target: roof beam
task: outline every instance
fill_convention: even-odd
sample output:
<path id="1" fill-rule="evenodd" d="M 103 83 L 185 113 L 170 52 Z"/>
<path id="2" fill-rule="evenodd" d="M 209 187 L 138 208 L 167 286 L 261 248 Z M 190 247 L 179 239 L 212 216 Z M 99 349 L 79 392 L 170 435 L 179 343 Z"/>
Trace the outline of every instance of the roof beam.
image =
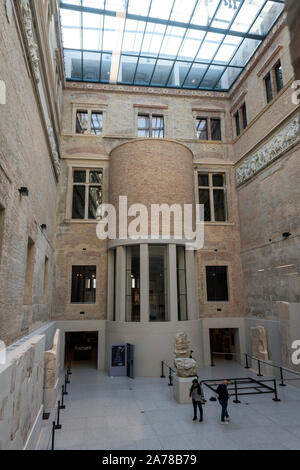
<path id="1" fill-rule="evenodd" d="M 223 29 L 193 24 L 174 21 L 163 19 L 148 17 L 147 16 L 135 15 L 127 13 L 126 18 L 132 20 L 138 21 L 165 25 L 169 26 L 180 27 L 186 29 L 198 30 L 206 32 L 210 32 L 224 35 L 227 31 Z M 80 12 L 83 13 L 89 13 L 106 16 L 117 17 L 118 12 L 108 10 L 98 9 L 94 8 L 68 4 L 61 2 L 59 7 L 62 9 Z M 244 38 L 260 40 L 264 40 L 266 36 L 255 34 L 245 33 L 237 31 L 230 31 L 229 34 L 233 36 Z"/>

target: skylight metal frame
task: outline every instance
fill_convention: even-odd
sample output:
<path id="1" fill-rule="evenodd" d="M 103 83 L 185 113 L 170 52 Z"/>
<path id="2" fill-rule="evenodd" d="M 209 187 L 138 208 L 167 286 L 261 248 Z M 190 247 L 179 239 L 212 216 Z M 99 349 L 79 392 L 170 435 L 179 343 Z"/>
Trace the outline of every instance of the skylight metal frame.
<path id="1" fill-rule="evenodd" d="M 283 9 L 268 28 L 266 34 L 251 34 L 252 29 L 267 4 L 279 4 L 284 7 L 284 0 L 264 0 L 246 32 L 231 30 L 239 13 L 248 0 L 237 0 L 237 9 L 229 21 L 227 28 L 217 28 L 212 25 L 222 5 L 224 0 L 220 0 L 206 26 L 192 23 L 194 15 L 201 0 L 196 0 L 187 23 L 171 20 L 176 0 L 172 0 L 172 5 L 169 11 L 168 19 L 149 17 L 154 0 L 150 0 L 147 16 L 138 15 L 129 13 L 128 8 L 130 0 L 125 0 L 124 23 L 120 51 L 119 49 L 118 76 L 110 83 L 127 84 L 151 87 L 181 88 L 194 90 L 229 91 L 245 68 L 259 46 L 264 40 L 283 13 Z M 60 0 L 61 9 L 80 13 L 81 19 L 80 25 L 81 49 L 65 48 L 65 51 L 81 53 L 81 78 L 66 77 L 68 81 L 74 81 L 100 83 L 107 83 L 111 80 L 102 77 L 103 55 L 110 55 L 112 64 L 114 51 L 103 50 L 104 43 L 105 23 L 108 17 L 118 18 L 118 12 L 105 9 L 108 1 L 104 0 L 104 9 L 83 6 L 83 1 L 79 0 L 81 5 L 70 4 Z M 101 34 L 101 50 L 83 49 L 83 41 L 84 27 L 83 18 L 84 12 L 103 16 L 103 30 L 99 27 L 99 34 Z M 144 23 L 140 45 L 139 52 L 123 52 L 123 47 L 126 30 L 127 20 L 133 20 Z M 158 52 L 154 54 L 150 52 L 144 53 L 143 48 L 148 24 L 165 25 Z M 169 26 L 184 29 L 177 51 L 172 58 L 160 56 Z M 199 41 L 199 46 L 193 58 L 189 59 L 180 57 L 180 53 L 188 34 L 192 30 L 201 31 L 205 34 Z M 209 33 L 221 34 L 223 37 L 208 61 L 197 57 Z M 99 55 L 99 79 L 85 79 L 84 70 L 84 55 L 94 53 Z M 223 62 L 214 60 L 229 36 L 241 38 L 229 60 Z M 239 52 L 246 38 L 259 41 L 243 65 L 235 65 L 231 63 Z M 141 59 L 150 59 L 155 61 L 150 78 L 146 83 L 137 83 L 137 74 Z M 132 81 L 119 80 L 121 63 L 124 57 L 133 57 L 136 61 Z M 164 61 L 171 64 L 163 84 L 152 83 L 158 64 Z M 186 86 L 187 80 L 194 65 L 204 66 L 205 70 L 201 75 L 196 86 Z M 170 83 L 171 78 L 177 64 L 179 69 L 180 65 L 185 63 L 189 64 L 183 80 L 179 79 L 180 85 Z M 236 69 L 240 71 L 227 88 L 218 87 L 224 75 L 228 69 L 232 70 Z M 210 86 L 204 86 L 205 79 L 213 66 L 225 68 L 215 78 Z M 73 28 L 69 25 L 68 30 Z"/>

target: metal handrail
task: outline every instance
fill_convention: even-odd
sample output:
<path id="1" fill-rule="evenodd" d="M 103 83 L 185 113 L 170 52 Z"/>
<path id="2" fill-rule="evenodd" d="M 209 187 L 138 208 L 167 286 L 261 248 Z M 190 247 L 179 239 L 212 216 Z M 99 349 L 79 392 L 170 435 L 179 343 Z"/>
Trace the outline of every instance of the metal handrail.
<path id="1" fill-rule="evenodd" d="M 249 358 L 253 360 L 257 361 L 258 367 L 258 373 L 257 375 L 261 377 L 264 374 L 261 374 L 261 364 L 265 364 L 272 367 L 276 368 L 280 370 L 280 375 L 281 381 L 280 386 L 285 386 L 284 380 L 283 371 L 299 376 L 299 378 L 291 378 L 289 379 L 285 378 L 285 380 L 300 380 L 300 373 L 281 365 L 275 364 L 271 361 L 265 361 L 261 359 L 251 355 L 247 353 L 235 353 L 227 352 L 229 353 L 212 352 L 211 355 L 211 366 L 214 366 L 213 357 L 215 355 L 227 355 L 238 356 L 243 357 L 244 355 L 246 361 L 246 365 L 245 368 L 250 368 L 248 361 Z"/>
<path id="2" fill-rule="evenodd" d="M 64 385 L 62 385 L 61 390 L 61 400 L 58 400 L 57 405 L 56 413 L 54 419 L 52 422 L 50 438 L 48 442 L 47 449 L 49 448 L 50 443 L 51 441 L 51 451 L 55 451 L 55 434 L 56 430 L 60 430 L 62 429 L 62 425 L 60 422 L 60 411 L 66 408 L 65 404 L 64 403 L 64 395 L 68 395 L 67 388 L 67 384 L 69 384 L 70 383 L 69 376 L 72 375 L 71 368 L 70 364 L 67 369 L 67 374 L 65 374 L 64 379 Z"/>
<path id="3" fill-rule="evenodd" d="M 164 366 L 166 366 L 169 370 L 169 376 L 168 374 L 169 381 L 168 385 L 171 386 L 173 386 L 172 377 L 172 373 L 174 374 L 177 372 L 174 370 L 167 364 L 163 361 L 161 361 L 161 378 L 165 378 L 164 371 Z"/>

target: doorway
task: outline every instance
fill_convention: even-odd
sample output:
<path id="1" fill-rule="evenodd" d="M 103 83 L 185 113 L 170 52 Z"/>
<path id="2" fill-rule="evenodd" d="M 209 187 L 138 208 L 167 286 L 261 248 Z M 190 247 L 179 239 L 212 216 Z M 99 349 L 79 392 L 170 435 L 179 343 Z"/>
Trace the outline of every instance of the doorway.
<path id="1" fill-rule="evenodd" d="M 80 364 L 88 365 L 97 368 L 98 356 L 98 332 L 66 332 L 65 341 L 65 364 L 66 366 L 71 364 L 75 365 Z"/>
<path id="2" fill-rule="evenodd" d="M 210 349 L 212 357 L 214 361 L 227 360 L 238 360 L 238 356 L 235 354 L 239 353 L 239 332 L 238 328 L 213 328 L 209 330 L 210 336 Z"/>

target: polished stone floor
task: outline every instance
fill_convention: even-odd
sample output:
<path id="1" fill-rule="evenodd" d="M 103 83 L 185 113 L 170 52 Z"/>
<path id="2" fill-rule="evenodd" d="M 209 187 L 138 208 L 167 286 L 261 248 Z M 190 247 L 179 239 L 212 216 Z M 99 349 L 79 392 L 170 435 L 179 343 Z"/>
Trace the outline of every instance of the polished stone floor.
<path id="1" fill-rule="evenodd" d="M 226 449 L 244 450 L 249 449 L 284 450 L 291 449 L 300 450 L 300 390 L 293 387 L 278 387 L 280 402 L 273 402 L 273 394 L 245 396 L 241 397 L 241 404 L 235 404 L 230 400 L 229 410 L 232 422 L 225 426 L 220 425 L 220 404 L 208 400 L 214 393 L 205 387 L 205 394 L 207 401 L 204 408 L 204 423 L 192 422 L 193 413 L 191 405 L 179 405 L 173 398 L 173 387 L 169 387 L 166 379 L 154 378 L 138 378 L 134 380 L 123 378 L 112 378 L 86 364 L 81 364 L 74 367 L 68 394 L 65 399 L 66 409 L 61 411 L 62 430 L 56 432 L 55 449 L 78 450 L 137 450 L 195 450 Z M 253 374 L 236 363 L 220 362 L 213 368 L 202 369 L 198 375 L 202 378 L 244 377 Z M 50 448 L 51 422 L 44 421 L 37 449 L 45 450 Z"/>

